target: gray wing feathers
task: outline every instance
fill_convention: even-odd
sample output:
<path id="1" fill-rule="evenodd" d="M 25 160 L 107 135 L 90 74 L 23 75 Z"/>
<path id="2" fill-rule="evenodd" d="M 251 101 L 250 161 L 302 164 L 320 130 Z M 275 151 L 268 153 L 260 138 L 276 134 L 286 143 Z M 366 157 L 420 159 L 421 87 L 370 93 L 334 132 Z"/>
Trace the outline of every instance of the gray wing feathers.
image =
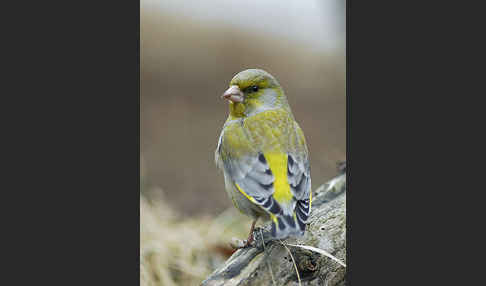
<path id="1" fill-rule="evenodd" d="M 216 163 L 220 169 L 224 169 L 234 183 L 238 185 L 253 201 L 267 211 L 276 215 L 277 222 L 272 222 L 272 236 L 281 238 L 286 237 L 291 234 L 302 235 L 309 217 L 311 205 L 310 200 L 311 185 L 309 157 L 305 141 L 299 139 L 300 128 L 296 123 L 295 128 L 295 136 L 289 136 L 289 142 L 286 146 L 287 150 L 287 175 L 290 188 L 294 198 L 289 204 L 280 204 L 273 197 L 275 179 L 263 154 L 256 148 L 244 156 L 233 157 L 234 153 L 225 149 L 224 134 L 221 134 L 215 154 Z M 295 213 L 295 217 L 291 214 Z"/>
<path id="2" fill-rule="evenodd" d="M 294 196 L 297 200 L 295 211 L 298 225 L 301 230 L 305 229 L 305 224 L 308 220 L 310 214 L 311 206 L 310 197 L 311 187 L 310 166 L 308 158 L 304 161 L 300 160 L 296 160 L 293 155 L 289 154 L 288 159 L 288 178 L 291 190 Z"/>
<path id="3" fill-rule="evenodd" d="M 260 156 L 252 157 L 247 156 L 247 157 L 241 159 L 237 162 L 230 160 L 225 161 L 225 167 L 235 182 L 250 196 L 256 199 L 269 197 L 273 194 L 274 190 L 273 186 L 274 178 L 273 174 L 272 174 L 266 161 L 260 161 Z"/>
<path id="4" fill-rule="evenodd" d="M 305 199 L 309 197 L 311 184 L 310 171 L 310 165 L 308 160 L 303 161 L 296 156 L 289 153 L 288 158 L 288 181 L 290 185 L 292 192 L 296 199 L 300 200 Z"/>

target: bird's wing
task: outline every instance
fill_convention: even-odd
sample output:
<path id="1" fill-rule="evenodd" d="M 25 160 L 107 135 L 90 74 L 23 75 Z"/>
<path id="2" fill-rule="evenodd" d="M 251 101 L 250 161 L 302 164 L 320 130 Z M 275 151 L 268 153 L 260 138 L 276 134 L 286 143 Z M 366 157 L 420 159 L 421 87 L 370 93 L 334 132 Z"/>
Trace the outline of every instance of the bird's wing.
<path id="1" fill-rule="evenodd" d="M 251 201 L 259 205 L 264 209 L 272 213 L 279 213 L 280 211 L 278 204 L 274 204 L 272 198 L 274 191 L 274 176 L 271 171 L 270 167 L 261 150 L 256 146 L 254 141 L 247 133 L 239 122 L 226 125 L 220 137 L 220 141 L 216 150 L 216 159 L 230 177 L 238 190 Z"/>
<path id="2" fill-rule="evenodd" d="M 296 139 L 294 143 L 290 144 L 287 163 L 288 168 L 287 172 L 288 182 L 293 195 L 297 201 L 295 209 L 296 218 L 301 228 L 304 228 L 304 224 L 306 223 L 310 213 L 312 196 L 311 191 L 311 187 L 310 164 L 309 155 L 304 135 L 301 129 L 295 121 L 294 124 L 294 129 L 296 133 Z"/>
<path id="3" fill-rule="evenodd" d="M 251 201 L 259 205 L 270 214 L 273 221 L 272 232 L 275 237 L 284 237 L 290 234 L 302 234 L 310 211 L 310 175 L 308 154 L 305 139 L 300 128 L 289 114 L 276 112 L 266 112 L 266 114 L 259 115 L 246 119 L 244 123 L 234 123 L 225 127 L 217 151 L 225 171 L 229 174 L 237 189 Z"/>

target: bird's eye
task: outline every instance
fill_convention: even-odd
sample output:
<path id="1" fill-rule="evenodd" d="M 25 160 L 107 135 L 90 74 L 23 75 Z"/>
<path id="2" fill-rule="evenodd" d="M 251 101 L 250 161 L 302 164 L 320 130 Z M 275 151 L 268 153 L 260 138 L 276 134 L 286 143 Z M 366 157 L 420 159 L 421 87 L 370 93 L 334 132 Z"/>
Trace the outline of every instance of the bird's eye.
<path id="1" fill-rule="evenodd" d="M 255 85 L 256 86 L 252 86 L 251 89 L 251 91 L 256 92 L 258 91 L 259 87 Z"/>

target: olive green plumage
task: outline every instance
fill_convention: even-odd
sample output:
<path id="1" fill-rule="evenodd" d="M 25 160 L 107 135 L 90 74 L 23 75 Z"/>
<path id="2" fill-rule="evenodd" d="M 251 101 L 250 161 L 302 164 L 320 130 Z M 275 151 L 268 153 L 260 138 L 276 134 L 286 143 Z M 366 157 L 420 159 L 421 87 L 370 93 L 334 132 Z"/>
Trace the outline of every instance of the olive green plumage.
<path id="1" fill-rule="evenodd" d="M 215 154 L 216 165 L 223 170 L 226 190 L 235 207 L 245 214 L 255 219 L 261 218 L 272 220 L 272 235 L 276 238 L 283 238 L 293 235 L 303 235 L 311 207 L 311 184 L 309 155 L 303 132 L 295 120 L 283 90 L 275 78 L 267 72 L 257 69 L 249 69 L 239 73 L 230 81 L 230 88 L 224 93 L 223 97 L 229 100 L 229 116 L 223 127 Z"/>

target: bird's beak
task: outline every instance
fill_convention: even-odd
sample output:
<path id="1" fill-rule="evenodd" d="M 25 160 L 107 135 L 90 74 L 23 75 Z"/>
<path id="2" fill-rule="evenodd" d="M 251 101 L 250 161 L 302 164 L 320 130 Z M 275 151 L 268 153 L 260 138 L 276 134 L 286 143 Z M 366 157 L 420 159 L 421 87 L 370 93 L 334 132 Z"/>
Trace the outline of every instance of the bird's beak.
<path id="1" fill-rule="evenodd" d="M 244 98 L 244 95 L 237 85 L 233 85 L 225 91 L 221 98 L 227 99 L 228 100 L 232 102 L 239 102 L 239 103 L 243 102 Z"/>

